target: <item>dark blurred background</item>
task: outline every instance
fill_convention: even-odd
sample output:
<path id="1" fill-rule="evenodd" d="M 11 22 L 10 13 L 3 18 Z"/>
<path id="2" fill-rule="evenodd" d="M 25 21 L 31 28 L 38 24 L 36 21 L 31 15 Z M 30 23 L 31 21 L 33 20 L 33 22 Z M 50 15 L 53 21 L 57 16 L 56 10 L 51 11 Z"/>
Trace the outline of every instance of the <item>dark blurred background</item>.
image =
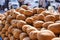
<path id="1" fill-rule="evenodd" d="M 60 0 L 0 0 L 0 12 L 3 12 L 9 10 L 13 8 L 15 9 L 21 6 L 22 5 L 27 5 L 31 8 L 39 7 L 48 8 L 48 6 L 53 6 L 55 10 L 56 9 L 60 6 Z"/>

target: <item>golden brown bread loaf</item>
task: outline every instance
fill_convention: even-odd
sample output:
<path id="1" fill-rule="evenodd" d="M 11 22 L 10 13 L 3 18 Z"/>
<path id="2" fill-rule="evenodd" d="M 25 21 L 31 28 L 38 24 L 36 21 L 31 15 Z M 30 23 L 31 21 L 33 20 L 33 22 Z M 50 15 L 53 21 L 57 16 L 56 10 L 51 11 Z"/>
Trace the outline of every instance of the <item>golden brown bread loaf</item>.
<path id="1" fill-rule="evenodd" d="M 46 17 L 42 14 L 38 14 L 39 21 L 40 20 L 44 20 L 44 17 Z"/>
<path id="2" fill-rule="evenodd" d="M 34 39 L 33 40 L 37 39 L 37 33 L 40 31 L 31 31 L 29 34 L 30 39 Z"/>
<path id="3" fill-rule="evenodd" d="M 48 30 L 43 30 L 37 33 L 37 39 L 40 40 L 52 40 L 50 39 L 55 38 L 55 35 L 52 31 Z"/>
<path id="4" fill-rule="evenodd" d="M 22 31 L 18 29 L 13 29 L 12 33 L 14 37 L 19 39 L 19 36 Z"/>
<path id="5" fill-rule="evenodd" d="M 24 13 L 24 15 L 28 16 L 32 16 L 33 14 L 34 13 L 30 10 L 25 10 Z"/>
<path id="6" fill-rule="evenodd" d="M 32 17 L 28 17 L 28 19 L 27 17 L 25 21 L 29 24 L 33 24 L 34 19 Z"/>
<path id="7" fill-rule="evenodd" d="M 41 14 L 45 15 L 43 16 L 52 15 L 49 11 L 48 11 L 43 11 Z"/>
<path id="8" fill-rule="evenodd" d="M 29 25 L 24 25 L 22 28 L 23 31 L 26 32 L 27 32 L 27 29 L 33 27 Z"/>
<path id="9" fill-rule="evenodd" d="M 37 10 L 37 14 L 38 12 L 39 14 L 43 12 L 44 11 L 46 10 L 43 8 L 38 8 Z"/>
<path id="10" fill-rule="evenodd" d="M 27 30 L 27 34 L 28 34 L 32 31 L 37 31 L 37 29 L 33 27 L 29 28 L 27 28 L 26 32 Z"/>
<path id="11" fill-rule="evenodd" d="M 42 26 L 45 28 L 48 28 L 49 25 L 55 23 L 51 21 L 47 21 L 49 22 L 45 22 Z"/>
<path id="12" fill-rule="evenodd" d="M 12 26 L 16 27 L 18 22 L 18 20 L 12 20 L 11 23 Z"/>
<path id="13" fill-rule="evenodd" d="M 55 23 L 48 26 L 49 31 L 50 30 L 56 34 L 59 34 L 60 32 L 60 23 Z"/>
<path id="14" fill-rule="evenodd" d="M 26 10 L 28 10 L 28 6 L 26 5 L 22 5 L 21 7 Z"/>
<path id="15" fill-rule="evenodd" d="M 18 14 L 20 15 L 17 15 L 16 19 L 19 20 L 25 20 L 26 18 L 27 17 L 23 14 Z"/>
<path id="16" fill-rule="evenodd" d="M 44 22 L 42 21 L 35 21 L 33 24 L 34 27 L 37 28 L 41 28 Z"/>
<path id="17" fill-rule="evenodd" d="M 55 16 L 53 15 L 47 15 L 44 19 L 45 22 L 50 21 L 56 22 L 55 21 Z"/>
<path id="18" fill-rule="evenodd" d="M 17 28 L 23 29 L 22 28 L 22 26 L 28 24 L 24 21 L 22 20 L 18 20 L 20 21 L 17 23 Z"/>

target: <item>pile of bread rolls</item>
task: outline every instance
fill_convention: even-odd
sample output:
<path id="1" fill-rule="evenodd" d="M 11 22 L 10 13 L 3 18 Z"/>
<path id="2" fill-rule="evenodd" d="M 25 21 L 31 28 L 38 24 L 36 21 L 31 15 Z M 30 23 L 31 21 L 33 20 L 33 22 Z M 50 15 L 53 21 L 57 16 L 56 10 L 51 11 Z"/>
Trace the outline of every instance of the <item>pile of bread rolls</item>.
<path id="1" fill-rule="evenodd" d="M 60 40 L 60 15 L 58 14 L 54 14 L 54 12 L 52 13 L 47 10 L 43 8 L 35 8 L 31 9 L 27 7 L 29 6 L 24 5 L 19 8 L 15 9 L 13 9 L 9 10 L 3 14 L 0 14 L 0 36 L 1 36 L 3 40 Z"/>

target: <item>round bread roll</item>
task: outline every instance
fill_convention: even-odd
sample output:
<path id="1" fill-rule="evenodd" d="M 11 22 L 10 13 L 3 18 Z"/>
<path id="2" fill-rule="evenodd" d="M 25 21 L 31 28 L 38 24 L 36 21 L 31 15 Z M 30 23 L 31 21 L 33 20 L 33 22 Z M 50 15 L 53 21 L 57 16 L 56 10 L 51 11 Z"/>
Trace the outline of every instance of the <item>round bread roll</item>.
<path id="1" fill-rule="evenodd" d="M 55 23 L 51 21 L 47 21 L 49 22 L 45 22 L 42 26 L 45 28 L 48 28 L 49 25 Z"/>
<path id="2" fill-rule="evenodd" d="M 28 34 L 32 31 L 37 31 L 37 29 L 33 27 L 29 28 L 27 28 L 27 34 Z"/>
<path id="3" fill-rule="evenodd" d="M 31 40 L 29 37 L 25 37 L 23 40 Z"/>
<path id="4" fill-rule="evenodd" d="M 52 31 L 48 30 L 43 30 L 37 33 L 37 39 L 40 40 L 50 40 L 55 37 L 55 35 Z"/>
<path id="5" fill-rule="evenodd" d="M 21 13 L 14 11 L 10 13 L 13 13 L 11 14 L 12 18 L 14 18 L 15 19 L 17 15 L 19 15 Z"/>
<path id="6" fill-rule="evenodd" d="M 15 38 L 19 39 L 19 36 L 22 31 L 18 29 L 13 29 L 12 33 Z"/>
<path id="7" fill-rule="evenodd" d="M 9 15 L 8 17 L 7 15 L 6 21 L 11 22 L 12 18 L 13 19 L 11 15 Z"/>
<path id="8" fill-rule="evenodd" d="M 8 10 L 5 14 L 6 18 L 8 15 L 12 15 L 14 13 L 15 9 L 10 9 L 12 10 Z"/>
<path id="9" fill-rule="evenodd" d="M 19 14 L 21 15 L 17 15 L 16 19 L 19 20 L 25 20 L 26 18 L 27 17 L 23 14 Z"/>
<path id="10" fill-rule="evenodd" d="M 55 19 L 55 16 L 53 15 L 47 15 L 44 19 L 45 22 L 49 21 L 53 21 L 54 23 Z"/>
<path id="11" fill-rule="evenodd" d="M 59 14 L 55 14 L 54 17 L 55 15 L 55 20 L 59 20 Z"/>
<path id="12" fill-rule="evenodd" d="M 60 40 L 60 37 L 55 37 L 57 38 L 53 38 L 52 40 Z"/>
<path id="13" fill-rule="evenodd" d="M 25 21 L 29 24 L 33 24 L 34 19 L 32 17 L 28 17 Z"/>
<path id="14" fill-rule="evenodd" d="M 33 16 L 31 17 L 35 20 L 33 21 L 39 20 L 39 19 L 38 15 L 40 14 L 36 14 Z"/>
<path id="15" fill-rule="evenodd" d="M 23 31 L 26 32 L 27 32 L 27 29 L 33 27 L 29 25 L 24 25 L 22 28 Z"/>
<path id="16" fill-rule="evenodd" d="M 22 26 L 28 24 L 24 21 L 22 20 L 18 20 L 20 21 L 17 23 L 17 28 L 21 28 L 22 30 Z"/>
<path id="17" fill-rule="evenodd" d="M 4 14 L 0 14 L 0 20 L 4 20 L 6 18 Z"/>
<path id="18" fill-rule="evenodd" d="M 12 26 L 17 27 L 18 20 L 12 20 L 11 23 Z"/>
<path id="19" fill-rule="evenodd" d="M 32 10 L 35 15 L 37 13 L 37 9 L 39 8 L 33 8 Z"/>
<path id="20" fill-rule="evenodd" d="M 44 20 L 44 16 L 45 17 L 43 14 L 39 14 L 38 16 L 39 20 Z"/>
<path id="21" fill-rule="evenodd" d="M 31 31 L 29 34 L 30 39 L 37 39 L 37 33 L 40 31 Z"/>
<path id="22" fill-rule="evenodd" d="M 17 15 L 21 14 L 20 13 L 15 11 L 13 11 L 11 15 L 13 19 L 14 18 L 15 19 Z"/>
<path id="23" fill-rule="evenodd" d="M 12 33 L 12 29 L 15 27 L 11 26 L 8 28 L 8 32 L 11 33 Z"/>
<path id="24" fill-rule="evenodd" d="M 27 38 L 27 34 L 25 33 L 21 33 L 19 37 L 21 39 L 19 40 L 23 40 L 26 36 Z"/>
<path id="25" fill-rule="evenodd" d="M 37 28 L 41 28 L 44 22 L 42 21 L 35 21 L 33 24 L 33 26 Z"/>
<path id="26" fill-rule="evenodd" d="M 55 23 L 48 26 L 49 31 L 50 30 L 56 34 L 59 34 L 60 32 L 60 23 Z"/>
<path id="27" fill-rule="evenodd" d="M 33 15 L 33 12 L 30 10 L 25 10 L 24 15 L 28 16 L 28 17 Z"/>
<path id="28" fill-rule="evenodd" d="M 49 11 L 48 11 L 43 11 L 41 14 L 45 15 L 43 16 L 52 15 Z"/>
<path id="29" fill-rule="evenodd" d="M 24 14 L 25 10 L 26 9 L 20 8 L 18 11 L 19 13 Z"/>
<path id="30" fill-rule="evenodd" d="M 39 14 L 44 11 L 46 10 L 43 8 L 38 8 L 37 10 L 37 14 L 38 12 Z"/>
<path id="31" fill-rule="evenodd" d="M 22 5 L 21 7 L 26 10 L 28 10 L 28 6 L 26 5 Z"/>

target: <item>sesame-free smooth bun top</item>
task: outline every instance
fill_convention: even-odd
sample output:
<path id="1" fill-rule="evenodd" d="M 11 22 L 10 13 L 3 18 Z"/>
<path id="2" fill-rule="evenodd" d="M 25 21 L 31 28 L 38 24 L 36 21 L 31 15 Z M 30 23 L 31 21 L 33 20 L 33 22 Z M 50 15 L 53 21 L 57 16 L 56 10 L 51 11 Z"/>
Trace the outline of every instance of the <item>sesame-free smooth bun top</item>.
<path id="1" fill-rule="evenodd" d="M 35 21 L 33 24 L 33 26 L 37 28 L 41 28 L 44 22 L 42 21 Z"/>
<path id="2" fill-rule="evenodd" d="M 51 21 L 47 21 L 49 22 L 45 22 L 42 26 L 45 28 L 48 28 L 49 25 L 55 23 Z"/>
<path id="3" fill-rule="evenodd" d="M 47 21 L 45 22 L 49 21 L 53 21 L 54 23 L 55 19 L 55 16 L 53 15 L 47 15 L 44 19 L 44 21 Z"/>
<path id="4" fill-rule="evenodd" d="M 18 20 L 20 21 L 17 23 L 17 28 L 21 28 L 22 30 L 22 26 L 28 24 L 24 21 L 22 20 Z"/>
<path id="5" fill-rule="evenodd" d="M 24 25 L 22 28 L 22 29 L 25 33 L 29 27 L 30 28 L 33 26 L 28 25 Z"/>
<path id="6" fill-rule="evenodd" d="M 30 10 L 25 10 L 24 12 L 24 16 L 25 14 L 28 18 L 28 16 L 32 16 L 33 14 L 34 13 Z"/>
<path id="7" fill-rule="evenodd" d="M 60 23 L 55 23 L 48 26 L 49 31 L 50 30 L 56 34 L 59 34 L 60 32 Z"/>
<path id="8" fill-rule="evenodd" d="M 52 15 L 49 11 L 48 11 L 43 11 L 41 14 L 45 15 L 43 16 Z"/>
<path id="9" fill-rule="evenodd" d="M 50 40 L 55 37 L 55 35 L 52 31 L 48 30 L 43 30 L 37 33 L 37 39 L 40 40 Z"/>
<path id="10" fill-rule="evenodd" d="M 25 21 L 29 24 L 33 24 L 34 19 L 32 17 L 28 17 L 28 19 L 27 17 Z"/>
<path id="11" fill-rule="evenodd" d="M 38 8 L 37 11 L 38 15 L 39 14 L 44 11 L 46 10 L 43 8 Z"/>
<path id="12" fill-rule="evenodd" d="M 17 15 L 16 19 L 19 20 L 25 20 L 26 18 L 27 17 L 23 14 L 18 14 L 20 15 Z"/>
<path id="13" fill-rule="evenodd" d="M 39 20 L 44 20 L 44 16 L 45 17 L 43 14 L 39 14 L 38 16 Z"/>

